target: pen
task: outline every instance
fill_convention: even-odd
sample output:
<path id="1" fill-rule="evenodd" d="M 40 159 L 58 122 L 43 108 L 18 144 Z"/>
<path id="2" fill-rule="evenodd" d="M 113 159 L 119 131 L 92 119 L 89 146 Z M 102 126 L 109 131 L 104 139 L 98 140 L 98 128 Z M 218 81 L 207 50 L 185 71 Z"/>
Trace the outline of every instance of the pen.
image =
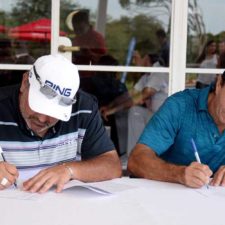
<path id="1" fill-rule="evenodd" d="M 2 158 L 4 162 L 7 162 L 3 153 L 3 151 L 1 147 L 0 148 L 0 153 Z M 17 188 L 17 185 L 16 180 L 13 185 L 14 185 L 15 188 Z"/>
<path id="2" fill-rule="evenodd" d="M 193 149 L 195 157 L 197 162 L 201 164 L 201 162 L 198 152 L 195 142 L 193 138 L 191 138 L 191 142 Z M 206 184 L 206 187 L 209 188 L 208 184 Z"/>

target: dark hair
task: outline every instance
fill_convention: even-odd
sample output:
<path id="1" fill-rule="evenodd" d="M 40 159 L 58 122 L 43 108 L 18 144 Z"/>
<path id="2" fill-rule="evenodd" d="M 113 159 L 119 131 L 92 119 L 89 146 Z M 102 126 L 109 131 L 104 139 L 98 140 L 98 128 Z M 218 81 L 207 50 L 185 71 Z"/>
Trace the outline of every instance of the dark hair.
<path id="1" fill-rule="evenodd" d="M 154 53 L 149 53 L 148 56 L 149 57 L 152 64 L 153 64 L 159 60 L 159 58 L 158 54 Z"/>
<path id="2" fill-rule="evenodd" d="M 72 24 L 83 22 L 87 23 L 88 25 L 89 23 L 89 10 L 85 9 L 81 9 L 83 10 L 80 10 L 73 15 L 72 20 Z"/>
<path id="3" fill-rule="evenodd" d="M 118 64 L 118 62 L 113 56 L 109 55 L 105 55 L 101 56 L 97 64 L 100 65 L 106 65 L 111 66 L 109 65 L 117 66 Z"/>
<path id="4" fill-rule="evenodd" d="M 216 67 L 221 68 L 225 68 L 225 52 L 219 55 L 218 63 L 218 66 Z"/>
<path id="5" fill-rule="evenodd" d="M 221 76 L 222 78 L 221 82 L 221 86 L 223 86 L 225 83 L 225 71 L 224 71 Z"/>
<path id="6" fill-rule="evenodd" d="M 112 56 L 108 54 L 101 56 L 97 63 L 97 65 L 113 66 L 118 66 L 119 63 L 118 63 L 117 59 L 116 59 Z M 110 71 L 97 71 L 96 74 L 96 76 L 100 76 L 104 75 L 106 77 L 104 78 L 111 77 L 115 77 L 117 73 L 118 72 Z"/>
<path id="7" fill-rule="evenodd" d="M 218 80 L 218 76 L 214 79 L 216 80 L 212 82 L 210 92 L 215 92 L 216 88 L 216 84 Z M 221 75 L 221 80 L 220 85 L 223 86 L 225 85 L 225 70 Z"/>
<path id="8" fill-rule="evenodd" d="M 207 41 L 201 53 L 198 57 L 196 61 L 198 63 L 200 63 L 205 59 L 206 55 L 206 49 L 213 43 L 217 43 L 213 40 L 208 40 L 210 41 Z"/>
<path id="9" fill-rule="evenodd" d="M 13 61 L 12 52 L 12 44 L 10 39 L 5 38 L 1 38 L 0 41 L 0 62 L 3 63 L 13 63 L 14 59 Z"/>
<path id="10" fill-rule="evenodd" d="M 162 29 L 158 29 L 156 32 L 157 37 L 166 38 L 166 34 L 164 30 Z"/>

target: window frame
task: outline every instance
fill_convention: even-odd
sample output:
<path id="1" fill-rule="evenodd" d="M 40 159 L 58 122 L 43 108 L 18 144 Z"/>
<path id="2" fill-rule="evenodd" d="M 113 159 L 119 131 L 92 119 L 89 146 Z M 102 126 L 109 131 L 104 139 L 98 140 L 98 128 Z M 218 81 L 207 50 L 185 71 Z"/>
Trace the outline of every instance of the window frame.
<path id="1" fill-rule="evenodd" d="M 170 63 L 169 67 L 159 68 L 161 67 L 147 67 L 125 66 L 106 66 L 84 65 L 78 65 L 78 70 L 83 71 L 104 71 L 127 72 L 144 72 L 148 73 L 153 72 L 165 72 L 169 74 L 169 91 L 168 96 L 174 93 L 185 89 L 185 78 L 187 73 L 213 73 L 218 74 L 223 72 L 223 69 L 212 69 L 188 68 L 186 66 L 186 59 L 187 37 L 188 6 L 188 0 L 172 0 L 171 11 L 171 23 L 170 46 Z M 58 52 L 59 40 L 59 31 L 60 9 L 60 0 L 52 0 L 52 22 L 51 45 L 50 50 L 52 55 Z M 29 70 L 32 65 L 1 64 L 0 65 L 0 70 Z"/>

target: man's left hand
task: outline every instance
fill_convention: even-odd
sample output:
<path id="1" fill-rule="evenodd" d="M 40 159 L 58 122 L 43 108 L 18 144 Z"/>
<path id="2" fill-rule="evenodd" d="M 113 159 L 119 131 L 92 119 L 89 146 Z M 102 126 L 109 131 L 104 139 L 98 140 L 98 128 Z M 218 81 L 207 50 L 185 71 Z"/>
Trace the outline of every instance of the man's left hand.
<path id="1" fill-rule="evenodd" d="M 213 179 L 211 180 L 210 185 L 215 186 L 224 186 L 225 188 L 225 166 L 221 166 L 214 175 Z"/>
<path id="2" fill-rule="evenodd" d="M 56 185 L 56 192 L 61 192 L 63 188 L 65 183 L 67 183 L 70 179 L 71 177 L 69 173 L 67 168 L 62 164 L 63 165 L 59 165 L 49 168 L 45 169 L 41 171 L 36 175 L 23 183 L 23 190 L 26 191 L 34 193 L 34 192 L 43 193 L 44 193 L 49 190 L 52 186 Z"/>

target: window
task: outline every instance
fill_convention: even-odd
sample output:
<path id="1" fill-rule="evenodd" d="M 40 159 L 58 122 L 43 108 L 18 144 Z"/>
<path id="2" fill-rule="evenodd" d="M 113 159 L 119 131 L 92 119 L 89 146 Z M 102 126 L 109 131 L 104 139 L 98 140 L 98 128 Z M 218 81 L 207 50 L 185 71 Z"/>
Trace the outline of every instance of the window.
<path id="1" fill-rule="evenodd" d="M 225 52 L 225 38 L 223 22 L 225 20 L 223 11 L 222 9 L 225 5 L 224 1 L 218 0 L 214 1 L 206 0 L 189 0 L 189 5 L 190 5 L 188 13 L 188 22 L 187 45 L 187 56 L 186 67 L 189 69 L 185 70 L 190 73 L 186 75 L 186 87 L 195 86 L 197 81 L 197 86 L 211 83 L 215 78 L 216 74 L 223 72 L 215 68 L 224 68 L 223 60 Z M 190 69 L 192 68 L 200 68 L 198 69 Z"/>
<path id="2" fill-rule="evenodd" d="M 210 47 L 216 53 L 213 61 L 223 51 L 225 38 L 223 9 L 225 4 L 223 0 L 166 0 L 162 1 L 134 0 L 50 0 L 3 0 L 0 4 L 0 37 L 1 41 L 0 64 L 0 75 L 10 73 L 10 77 L 15 72 L 23 74 L 21 70 L 28 70 L 35 59 L 41 55 L 58 52 L 59 35 L 69 39 L 76 48 L 73 54 L 73 62 L 78 65 L 83 85 L 90 91 L 93 87 L 93 83 L 101 84 L 98 79 L 93 81 L 92 76 L 97 74 L 105 79 L 101 87 L 97 89 L 105 92 L 106 82 L 116 81 L 112 89 L 118 91 L 111 94 L 111 99 L 119 93 L 126 92 L 126 88 L 131 90 L 143 74 L 150 73 L 157 75 L 167 74 L 168 95 L 186 88 L 194 88 L 199 75 L 212 77 L 223 71 L 224 65 L 221 57 L 219 69 L 217 63 L 211 64 L 200 60 L 200 54 L 206 52 L 202 49 L 210 39 L 214 41 Z M 22 32 L 18 33 L 18 27 L 34 22 L 43 21 L 42 19 L 47 19 L 51 21 L 48 31 L 44 31 L 39 39 L 34 35 L 27 36 Z M 81 19 L 86 17 L 91 28 L 90 32 L 92 36 L 78 36 L 87 29 Z M 155 56 L 161 62 L 158 66 L 154 65 Z M 166 42 L 159 41 L 164 34 Z M 17 56 L 27 56 L 17 61 Z M 102 101 L 109 101 L 105 97 Z M 74 15 L 78 16 L 72 21 Z M 2 81 L 1 86 L 6 85 Z M 122 118 L 120 125 L 124 122 Z"/>

